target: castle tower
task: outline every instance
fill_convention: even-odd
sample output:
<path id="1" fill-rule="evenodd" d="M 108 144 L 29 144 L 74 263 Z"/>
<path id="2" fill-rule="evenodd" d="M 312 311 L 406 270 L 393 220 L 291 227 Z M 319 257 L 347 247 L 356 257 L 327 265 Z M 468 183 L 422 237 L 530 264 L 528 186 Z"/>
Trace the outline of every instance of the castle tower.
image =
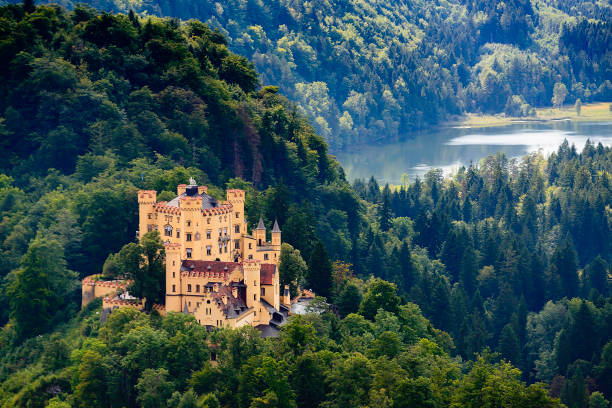
<path id="1" fill-rule="evenodd" d="M 181 266 L 181 246 L 178 242 L 171 244 L 165 244 L 166 262 L 166 311 L 181 312 L 182 295 L 180 270 Z"/>
<path id="2" fill-rule="evenodd" d="M 243 262 L 244 279 L 244 283 L 246 286 L 246 303 L 249 308 L 259 306 L 260 290 L 260 280 L 261 278 L 260 273 L 261 266 L 259 261 L 255 260 L 247 260 Z"/>
<path id="3" fill-rule="evenodd" d="M 138 193 L 139 217 L 139 233 L 138 237 L 139 239 L 145 234 L 151 230 L 153 230 L 155 224 L 153 208 L 156 202 L 156 190 L 139 190 Z"/>
<path id="4" fill-rule="evenodd" d="M 266 241 L 266 228 L 263 222 L 263 219 L 260 217 L 258 225 L 255 229 L 253 235 L 256 240 L 258 246 L 264 245 Z"/>
<path id="5" fill-rule="evenodd" d="M 189 185 L 186 190 L 185 195 L 180 197 L 181 223 L 183 234 L 181 241 L 184 245 L 182 255 L 181 253 L 182 259 L 202 259 L 201 245 L 197 245 L 197 242 L 193 241 L 188 242 L 186 239 L 188 233 L 195 235 L 196 229 L 196 220 L 201 217 L 202 205 L 202 197 L 197 194 L 197 186 Z"/>
<path id="6" fill-rule="evenodd" d="M 278 224 L 277 220 L 275 220 L 272 231 L 271 232 L 271 242 L 274 247 L 278 247 L 278 250 L 280 250 L 281 242 L 281 231 Z"/>
<path id="7" fill-rule="evenodd" d="M 233 240 L 230 244 L 232 249 L 233 257 L 233 261 L 239 261 L 244 258 L 243 247 L 244 243 L 241 244 L 241 239 L 242 235 L 247 233 L 246 225 L 244 215 L 245 190 L 231 189 L 226 192 L 227 203 L 228 201 L 232 206 L 232 213 L 230 214 L 231 222 L 230 230 Z"/>

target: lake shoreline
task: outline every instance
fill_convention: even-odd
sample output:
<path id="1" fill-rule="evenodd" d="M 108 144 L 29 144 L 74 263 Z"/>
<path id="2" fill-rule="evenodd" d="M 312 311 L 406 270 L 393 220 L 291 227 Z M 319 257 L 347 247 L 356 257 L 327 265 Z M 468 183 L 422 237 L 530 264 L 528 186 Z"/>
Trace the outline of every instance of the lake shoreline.
<path id="1" fill-rule="evenodd" d="M 566 140 L 580 151 L 588 139 L 597 144 L 612 145 L 612 120 L 576 121 L 562 117 L 543 120 L 533 120 L 508 123 L 503 126 L 477 127 L 458 127 L 446 126 L 415 133 L 403 140 L 352 147 L 336 154 L 336 158 L 342 164 L 348 179 L 368 178 L 372 175 L 383 182 L 398 184 L 404 172 L 412 181 L 417 176 L 421 177 L 432 169 L 441 169 L 444 174 L 449 174 L 461 166 L 467 166 L 471 163 L 479 163 L 481 159 L 501 152 L 509 158 L 519 158 L 531 153 L 541 152 L 545 155 L 552 153 Z"/>
<path id="2" fill-rule="evenodd" d="M 544 124 L 565 121 L 588 122 L 601 122 L 612 121 L 612 111 L 610 111 L 611 102 L 602 102 L 582 105 L 581 114 L 578 115 L 573 104 L 559 108 L 536 108 L 536 115 L 533 117 L 513 117 L 503 114 L 489 115 L 473 113 L 468 113 L 464 115 L 456 116 L 439 124 L 437 128 L 458 128 L 462 129 L 483 128 L 497 126 L 505 126 L 515 124 Z"/>

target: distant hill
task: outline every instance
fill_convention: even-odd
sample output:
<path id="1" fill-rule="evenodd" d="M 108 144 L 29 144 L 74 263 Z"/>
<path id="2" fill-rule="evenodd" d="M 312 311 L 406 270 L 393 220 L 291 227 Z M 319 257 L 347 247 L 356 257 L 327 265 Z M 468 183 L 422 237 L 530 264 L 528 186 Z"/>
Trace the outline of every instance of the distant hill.
<path id="1" fill-rule="evenodd" d="M 197 18 L 220 30 L 227 38 L 231 50 L 253 61 L 263 84 L 281 84 L 281 90 L 313 120 L 316 129 L 334 148 L 353 143 L 395 138 L 409 131 L 433 125 L 451 115 L 467 111 L 492 113 L 505 112 L 514 116 L 529 115 L 533 106 L 551 106 L 555 82 L 562 83 L 567 90 L 566 103 L 612 99 L 611 68 L 612 52 L 610 26 L 612 8 L 607 1 L 512 0 L 501 3 L 493 0 L 429 1 L 322 0 L 308 1 L 283 0 L 211 1 L 177 0 L 86 0 L 87 4 L 102 10 L 127 12 L 131 9 L 142 14 L 177 17 L 183 19 Z M 58 0 L 63 6 L 73 7 L 76 1 Z"/>

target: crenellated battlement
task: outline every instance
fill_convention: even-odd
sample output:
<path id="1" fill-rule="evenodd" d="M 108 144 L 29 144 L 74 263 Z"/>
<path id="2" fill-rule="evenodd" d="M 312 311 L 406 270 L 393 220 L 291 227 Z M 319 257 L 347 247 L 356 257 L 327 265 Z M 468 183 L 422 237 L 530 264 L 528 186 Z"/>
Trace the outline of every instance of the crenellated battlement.
<path id="1" fill-rule="evenodd" d="M 145 204 L 143 205 L 149 204 L 147 205 L 155 204 L 156 200 L 157 192 L 154 190 L 139 190 L 138 193 L 138 203 L 141 205 Z"/>

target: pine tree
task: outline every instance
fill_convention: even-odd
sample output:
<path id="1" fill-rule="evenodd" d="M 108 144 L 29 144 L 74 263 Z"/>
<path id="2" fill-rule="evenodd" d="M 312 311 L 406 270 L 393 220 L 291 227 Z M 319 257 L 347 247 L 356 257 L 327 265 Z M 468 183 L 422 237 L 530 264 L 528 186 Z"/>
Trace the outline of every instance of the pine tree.
<path id="1" fill-rule="evenodd" d="M 583 293 L 588 294 L 591 289 L 596 289 L 601 295 L 607 296 L 609 291 L 608 286 L 608 278 L 607 265 L 601 256 L 597 256 L 591 263 L 587 265 L 584 271 L 584 284 L 583 282 L 584 289 Z"/>
<path id="2" fill-rule="evenodd" d="M 35 4 L 35 0 L 23 0 L 23 7 L 25 12 L 28 13 L 32 13 L 36 8 Z"/>
<path id="3" fill-rule="evenodd" d="M 562 294 L 570 298 L 574 297 L 578 294 L 579 282 L 578 284 L 577 261 L 576 254 L 570 242 L 566 241 L 562 246 L 557 248 L 553 254 L 551 263 L 556 269 L 560 285 L 562 290 Z"/>
<path id="4" fill-rule="evenodd" d="M 511 324 L 507 324 L 503 329 L 500 336 L 499 345 L 499 350 L 501 354 L 502 358 L 507 360 L 516 366 L 520 366 L 521 355 L 521 351 L 518 337 L 513 329 Z"/>
<path id="5" fill-rule="evenodd" d="M 404 290 L 407 292 L 409 292 L 412 286 L 415 284 L 417 276 L 417 271 L 411 256 L 411 252 L 409 248 L 408 243 L 404 241 L 400 249 L 399 256 L 399 260 L 401 272 L 401 278 L 400 282 L 402 282 Z"/>
<path id="6" fill-rule="evenodd" d="M 314 246 L 308 265 L 309 269 L 308 274 L 308 283 L 317 295 L 325 297 L 329 299 L 332 294 L 332 265 L 329 259 L 323 243 L 319 240 Z"/>
<path id="7" fill-rule="evenodd" d="M 391 221 L 393 216 L 391 206 L 391 195 L 388 183 L 383 190 L 382 199 L 382 205 L 380 213 L 380 229 L 383 231 L 388 231 L 391 227 Z"/>

